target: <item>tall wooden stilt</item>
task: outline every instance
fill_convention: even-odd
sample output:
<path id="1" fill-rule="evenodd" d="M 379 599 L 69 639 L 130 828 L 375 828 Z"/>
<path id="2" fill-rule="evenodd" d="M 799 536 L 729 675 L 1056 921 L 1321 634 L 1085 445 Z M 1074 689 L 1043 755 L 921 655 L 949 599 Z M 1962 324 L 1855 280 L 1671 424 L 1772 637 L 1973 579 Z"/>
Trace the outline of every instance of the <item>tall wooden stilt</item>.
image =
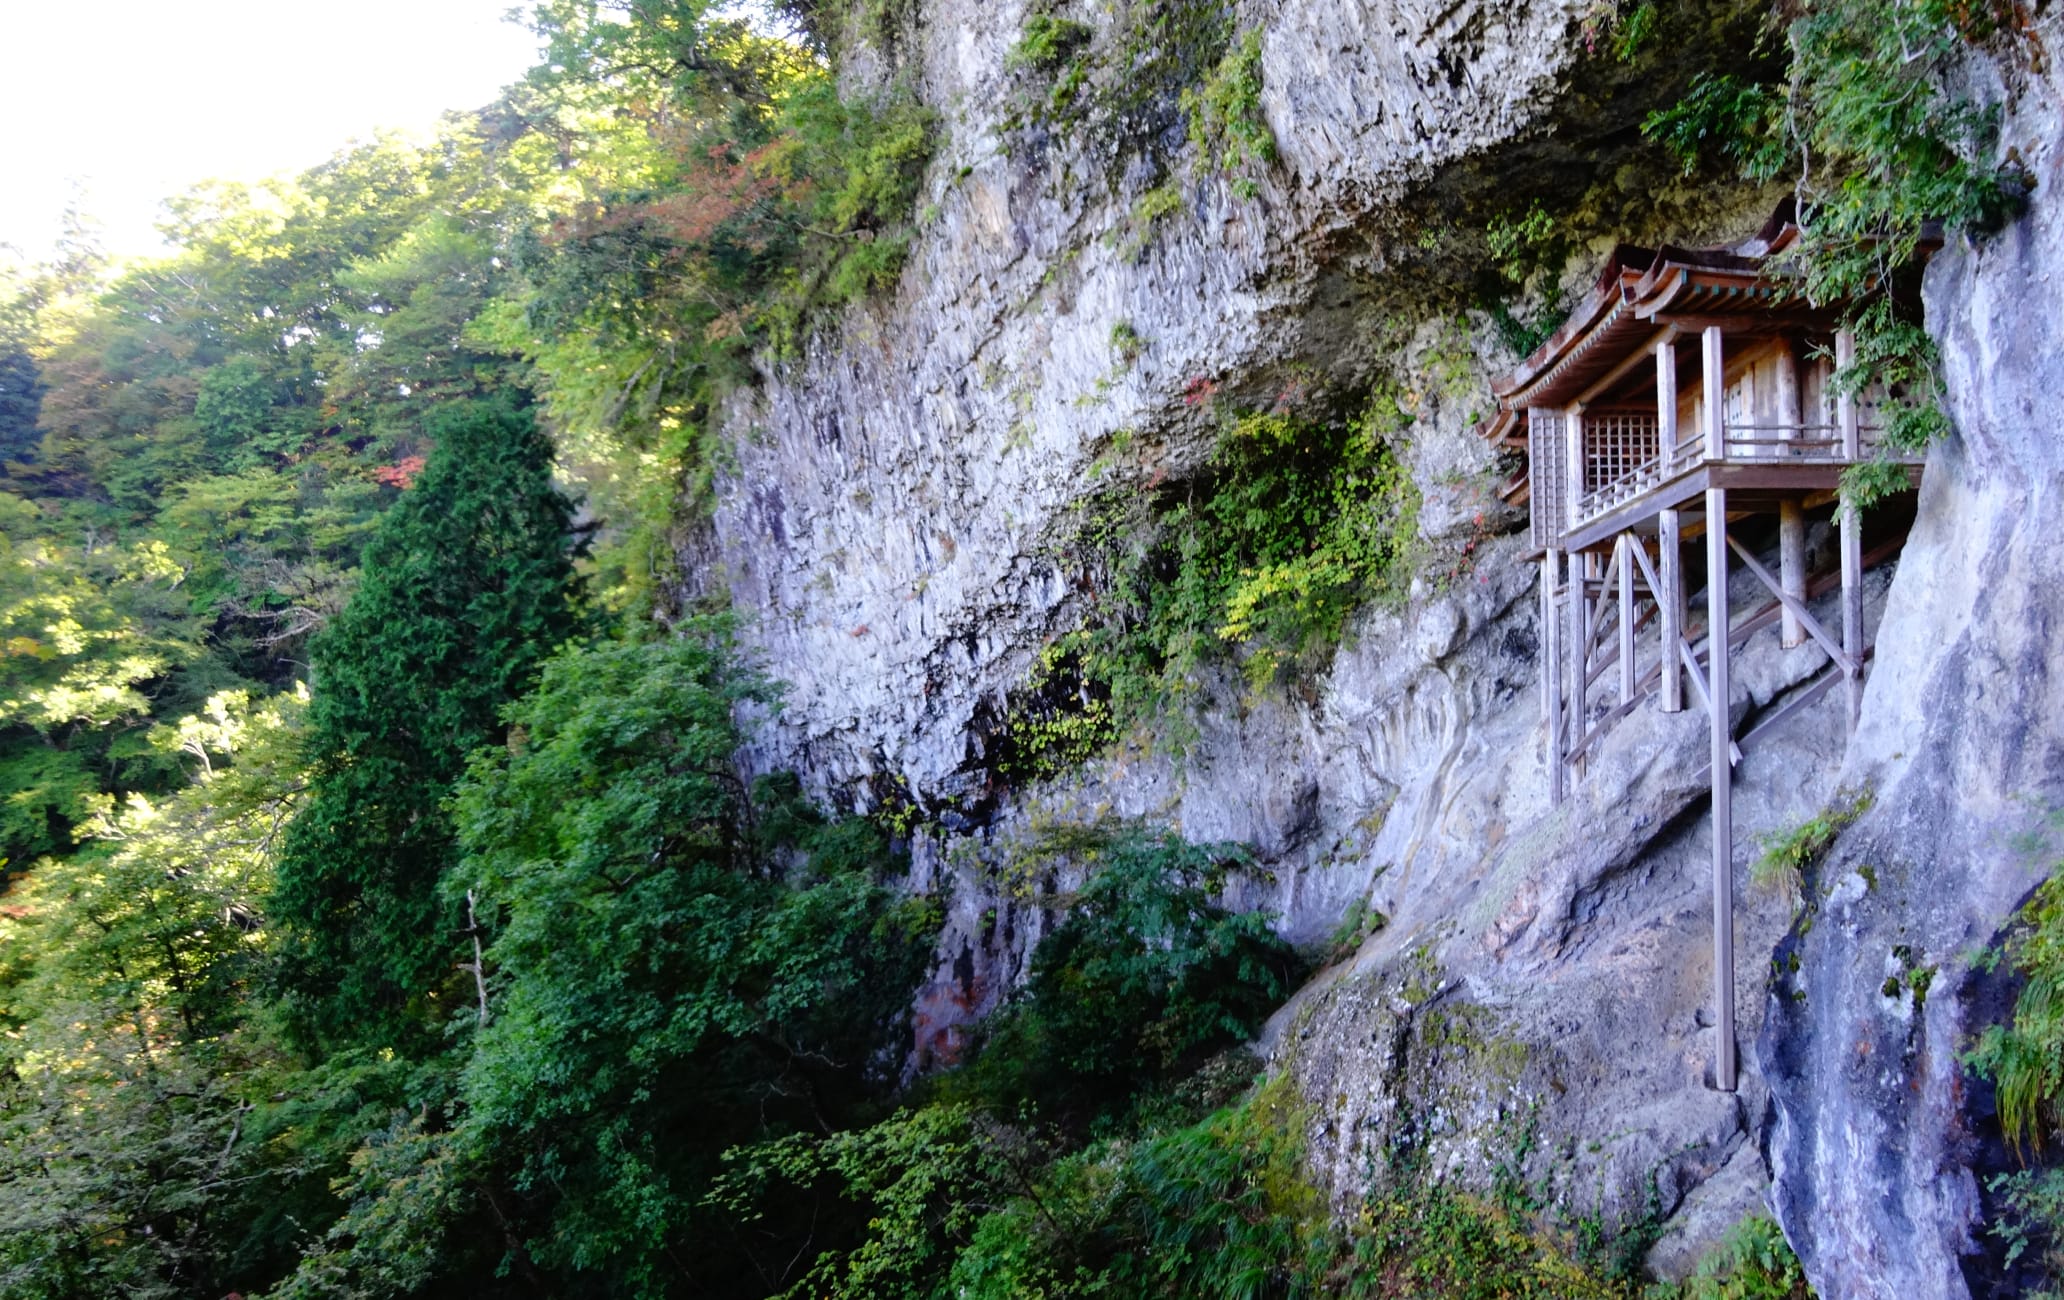
<path id="1" fill-rule="evenodd" d="M 1583 737 L 1588 708 L 1587 696 L 1589 625 L 1586 574 L 1588 557 L 1579 551 L 1568 554 L 1567 637 L 1566 655 L 1569 668 L 1569 678 L 1565 693 L 1569 703 L 1565 721 L 1565 753 L 1573 749 Z"/>
<path id="2" fill-rule="evenodd" d="M 1619 701 L 1622 706 L 1631 706 L 1636 696 L 1638 678 L 1636 659 L 1634 570 L 1633 547 L 1638 544 L 1633 533 L 1622 533 L 1615 547 L 1615 579 L 1618 591 L 1617 625 L 1619 670 Z"/>
<path id="3" fill-rule="evenodd" d="M 1710 489 L 1705 493 L 1707 536 L 1711 790 L 1716 1054 L 1714 1066 L 1714 1086 L 1723 1092 L 1737 1089 L 1734 994 L 1733 901 L 1729 647 L 1728 553 L 1725 489 Z"/>
<path id="4" fill-rule="evenodd" d="M 1863 683 L 1860 667 L 1863 649 L 1862 608 L 1862 555 L 1860 510 L 1844 496 L 1840 509 L 1840 545 L 1842 632 L 1843 650 L 1858 667 L 1850 672 L 1846 683 L 1848 724 L 1852 734 L 1860 719 Z M 1846 389 L 1837 398 L 1837 423 L 1843 459 L 1852 464 L 1862 458 L 1860 425 L 1854 393 Z M 1835 343 L 1837 374 L 1855 365 L 1855 337 L 1846 329 L 1837 332 Z"/>
<path id="5" fill-rule="evenodd" d="M 1710 489 L 1705 493 L 1707 556 L 1711 784 L 1715 1009 L 1714 1086 L 1723 1091 L 1735 1091 L 1737 1081 L 1734 1002 L 1731 776 L 1732 747 L 1730 717 L 1727 497 L 1725 489 Z M 1705 448 L 1708 458 L 1726 455 L 1724 354 L 1723 337 L 1719 327 L 1707 327 L 1701 337 Z"/>
<path id="6" fill-rule="evenodd" d="M 1860 510 L 1845 500 L 1840 509 L 1840 553 L 1843 650 L 1854 666 L 1849 670 L 1846 683 L 1848 725 L 1852 734 L 1860 720 L 1863 686 L 1861 667 L 1864 650 L 1862 620 L 1862 555 Z"/>
<path id="7" fill-rule="evenodd" d="M 1562 552 L 1549 547 L 1544 554 L 1541 571 L 1543 691 L 1547 741 L 1547 758 L 1551 801 L 1559 806 L 1566 794 L 1563 756 L 1566 748 L 1562 723 L 1562 651 L 1556 592 L 1560 576 Z"/>
<path id="8" fill-rule="evenodd" d="M 1663 712 L 1674 713 L 1684 709 L 1683 680 L 1678 647 L 1682 638 L 1684 597 L 1681 555 L 1681 528 L 1679 511 L 1672 509 L 1658 512 L 1659 574 L 1662 589 L 1657 593 L 1659 616 L 1661 653 L 1660 706 Z"/>
<path id="9" fill-rule="evenodd" d="M 1805 599 L 1807 578 L 1806 569 L 1805 520 L 1802 503 L 1795 499 L 1786 499 L 1779 502 L 1780 582 L 1785 593 L 1801 601 Z M 1806 632 L 1795 614 L 1787 607 L 1781 611 L 1781 644 L 1783 648 L 1795 648 L 1806 641 Z"/>
<path id="10" fill-rule="evenodd" d="M 1683 593 L 1680 515 L 1674 508 L 1658 513 L 1658 566 L 1662 590 L 1657 592 L 1661 649 L 1659 694 L 1661 711 L 1672 714 L 1684 709 L 1683 684 L 1679 647 L 1683 631 Z M 1656 346 L 1656 382 L 1658 417 L 1658 447 L 1667 467 L 1675 464 L 1674 457 L 1680 439 L 1677 352 L 1674 329 Z"/>
<path id="11" fill-rule="evenodd" d="M 1802 503 L 1794 498 L 1779 502 L 1780 578 L 1785 593 L 1803 601 L 1806 586 L 1805 519 Z M 1776 404 L 1780 438 L 1790 441 L 1802 436 L 1802 410 L 1797 356 L 1788 340 L 1783 344 L 1776 358 Z M 1781 645 L 1788 649 L 1802 645 L 1806 638 L 1803 627 L 1788 608 L 1781 612 Z"/>
<path id="12" fill-rule="evenodd" d="M 1658 447 L 1667 464 L 1679 443 L 1678 410 L 1679 405 L 1676 346 L 1674 329 L 1658 345 L 1655 353 L 1658 418 Z"/>
<path id="13" fill-rule="evenodd" d="M 1722 331 L 1719 326 L 1708 326 L 1702 331 L 1701 340 L 1704 456 L 1708 461 L 1726 458 L 1725 427 L 1725 411 L 1726 391 L 1724 373 L 1724 348 Z"/>

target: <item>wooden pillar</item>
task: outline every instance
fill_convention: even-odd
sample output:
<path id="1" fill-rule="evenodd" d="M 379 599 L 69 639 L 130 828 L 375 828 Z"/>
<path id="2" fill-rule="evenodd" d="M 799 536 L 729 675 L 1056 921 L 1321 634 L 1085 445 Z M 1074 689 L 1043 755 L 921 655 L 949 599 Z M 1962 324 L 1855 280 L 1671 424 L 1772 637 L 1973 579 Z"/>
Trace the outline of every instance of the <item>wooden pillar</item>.
<path id="1" fill-rule="evenodd" d="M 1668 477 L 1673 467 L 1679 436 L 1678 417 L 1677 362 L 1674 334 L 1658 343 L 1656 350 L 1656 374 L 1659 453 L 1663 459 L 1664 476 Z"/>
<path id="2" fill-rule="evenodd" d="M 1843 649 L 1857 667 L 1849 673 L 1846 684 L 1849 728 L 1853 732 L 1860 718 L 1863 683 L 1861 669 L 1863 646 L 1862 613 L 1862 556 L 1860 511 L 1845 495 L 1840 506 L 1840 558 Z M 1853 464 L 1862 458 L 1859 418 L 1854 393 L 1845 382 L 1836 400 L 1836 417 L 1843 461 Z M 1855 365 L 1855 336 L 1845 328 L 1837 332 L 1835 339 L 1836 376 L 1840 378 Z"/>
<path id="3" fill-rule="evenodd" d="M 1803 602 L 1806 593 L 1805 518 L 1802 503 L 1794 498 L 1779 502 L 1780 583 L 1785 593 Z M 1777 415 L 1782 439 L 1795 440 L 1801 436 L 1802 415 L 1797 357 L 1788 339 L 1777 357 Z M 1805 629 L 1789 606 L 1781 612 L 1781 645 L 1786 649 L 1798 647 L 1806 641 Z"/>
<path id="4" fill-rule="evenodd" d="M 1659 578 L 1663 588 L 1658 594 L 1661 654 L 1659 687 L 1662 712 L 1675 713 L 1684 709 L 1683 680 L 1679 649 L 1683 625 L 1683 582 L 1681 556 L 1681 521 L 1677 509 L 1659 511 Z"/>
<path id="5" fill-rule="evenodd" d="M 1722 332 L 1719 326 L 1709 326 L 1702 332 L 1702 394 L 1704 409 L 1705 458 L 1709 461 L 1726 458 L 1724 352 Z"/>
<path id="6" fill-rule="evenodd" d="M 1546 749 L 1551 802 L 1558 805 L 1565 799 L 1566 789 L 1563 756 L 1566 748 L 1563 729 L 1562 656 L 1556 590 L 1560 577 L 1562 554 L 1557 548 L 1545 550 L 1541 568 L 1543 699 L 1545 714 Z"/>
<path id="7" fill-rule="evenodd" d="M 1802 504 L 1796 499 L 1783 499 L 1779 504 L 1780 584 L 1785 594 L 1803 602 L 1806 595 L 1805 517 Z M 1805 629 L 1788 605 L 1781 612 L 1781 646 L 1787 649 L 1798 647 L 1808 638 Z"/>
<path id="8" fill-rule="evenodd" d="M 1580 521 L 1580 503 L 1586 489 L 1586 466 L 1584 447 L 1582 406 L 1572 406 L 1564 412 L 1565 457 L 1565 527 L 1574 529 Z"/>
<path id="9" fill-rule="evenodd" d="M 1860 719 L 1863 683 L 1861 664 L 1864 650 L 1862 624 L 1862 555 L 1860 510 L 1851 502 L 1844 500 L 1841 506 L 1840 531 L 1840 559 L 1843 650 L 1852 665 L 1846 681 L 1848 727 L 1852 735 Z"/>
<path id="10" fill-rule="evenodd" d="M 1855 335 L 1847 328 L 1838 331 L 1835 337 L 1835 379 L 1837 383 L 1836 413 L 1842 460 L 1853 463 L 1861 458 L 1860 428 L 1856 399 L 1849 373 L 1855 366 Z"/>
<path id="11" fill-rule="evenodd" d="M 1732 1093 L 1737 1085 L 1734 997 L 1733 899 L 1731 781 L 1728 564 L 1726 490 L 1715 488 L 1705 492 L 1708 584 L 1710 731 L 1715 1006 L 1715 1088 Z"/>
<path id="12" fill-rule="evenodd" d="M 1634 566 L 1633 547 L 1639 543 L 1632 532 L 1621 533 L 1614 549 L 1615 579 L 1618 590 L 1618 621 L 1619 701 L 1622 706 L 1632 705 L 1636 694 L 1638 681 L 1636 667 Z"/>
<path id="13" fill-rule="evenodd" d="M 1580 552 L 1570 552 L 1568 556 L 1567 621 L 1567 638 L 1566 654 L 1570 677 L 1565 692 L 1568 704 L 1564 732 L 1564 753 L 1573 750 L 1583 739 L 1588 708 L 1587 694 L 1589 629 L 1586 581 L 1587 557 Z"/>

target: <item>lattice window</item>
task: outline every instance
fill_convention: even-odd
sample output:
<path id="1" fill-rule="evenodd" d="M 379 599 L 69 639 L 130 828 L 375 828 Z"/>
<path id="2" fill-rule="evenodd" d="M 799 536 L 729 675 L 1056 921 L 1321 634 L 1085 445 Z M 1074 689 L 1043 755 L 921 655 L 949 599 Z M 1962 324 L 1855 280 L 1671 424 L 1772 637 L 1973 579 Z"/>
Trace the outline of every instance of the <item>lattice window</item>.
<path id="1" fill-rule="evenodd" d="M 1561 411 L 1543 408 L 1530 408 L 1528 412 L 1530 507 L 1533 544 L 1542 549 L 1554 546 L 1566 527 L 1566 507 L 1564 421 Z"/>
<path id="2" fill-rule="evenodd" d="M 1587 411 L 1583 417 L 1586 485 L 1593 490 L 1607 489 L 1656 460 L 1659 450 L 1659 421 L 1655 412 Z"/>

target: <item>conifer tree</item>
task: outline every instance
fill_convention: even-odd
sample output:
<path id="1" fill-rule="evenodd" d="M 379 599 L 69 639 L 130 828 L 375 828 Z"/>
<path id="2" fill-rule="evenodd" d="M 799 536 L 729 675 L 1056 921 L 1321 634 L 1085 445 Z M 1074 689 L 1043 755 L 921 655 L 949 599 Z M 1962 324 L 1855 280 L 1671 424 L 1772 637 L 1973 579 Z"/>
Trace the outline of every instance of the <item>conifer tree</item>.
<path id="1" fill-rule="evenodd" d="M 572 505 L 550 480 L 550 446 L 529 415 L 494 402 L 470 402 L 432 422 L 436 445 L 420 477 L 384 519 L 365 553 L 361 587 L 312 647 L 314 701 L 309 719 L 315 793 L 285 844 L 272 911 L 282 933 L 280 988 L 300 1029 L 319 1043 L 394 1041 L 440 1020 L 439 986 L 452 977 L 463 921 L 439 901 L 438 878 L 449 863 L 453 831 L 444 803 L 473 749 L 500 737 L 500 711 L 527 689 L 542 658 L 575 630 Z"/>

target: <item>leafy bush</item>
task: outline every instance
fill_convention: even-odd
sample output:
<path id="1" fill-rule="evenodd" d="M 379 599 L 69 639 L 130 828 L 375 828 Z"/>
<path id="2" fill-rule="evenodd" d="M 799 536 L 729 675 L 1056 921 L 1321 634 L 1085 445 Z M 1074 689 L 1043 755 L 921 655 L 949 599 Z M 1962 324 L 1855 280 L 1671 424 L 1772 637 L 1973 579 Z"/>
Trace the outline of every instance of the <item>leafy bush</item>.
<path id="1" fill-rule="evenodd" d="M 2006 1244 L 2004 1263 L 2011 1270 L 2033 1251 L 2032 1261 L 2040 1267 L 2046 1285 L 2040 1290 L 2027 1292 L 2029 1300 L 2057 1300 L 2064 1291 L 2064 1170 L 2053 1169 L 2024 1170 L 1994 1175 L 1986 1185 L 2001 1210 L 1986 1232 Z"/>
<path id="2" fill-rule="evenodd" d="M 1189 137 L 1207 167 L 1230 172 L 1266 165 L 1276 158 L 1276 142 L 1261 111 L 1262 73 L 1261 66 L 1262 46 L 1260 29 L 1252 29 L 1229 49 L 1200 85 L 1184 91 L 1180 103 L 1189 120 Z M 1258 188 L 1251 175 L 1241 178 L 1237 187 L 1243 197 L 1252 197 Z"/>
<path id="3" fill-rule="evenodd" d="M 1758 886 L 1796 895 L 1803 884 L 1804 872 L 1816 863 L 1840 834 L 1871 807 L 1873 800 L 1869 792 L 1844 792 L 1837 795 L 1835 802 L 1814 817 L 1785 832 L 1774 832 L 1760 838 L 1761 853 L 1750 862 L 1750 880 Z"/>
<path id="4" fill-rule="evenodd" d="M 977 1298 L 1192 1295 L 1221 1300 L 1243 1297 L 1319 1295 L 1336 1246 L 1322 1198 L 1304 1176 L 1303 1112 L 1287 1077 L 1280 1078 L 1199 1122 L 1135 1140 L 1110 1139 L 1053 1163 L 1028 1190 L 983 1221 L 952 1271 L 952 1294 Z"/>
<path id="5" fill-rule="evenodd" d="M 1740 1222 L 1698 1266 L 1693 1277 L 1680 1288 L 1651 1288 L 1651 1300 L 1811 1300 L 1813 1293 L 1796 1258 L 1775 1221 L 1758 1214 Z"/>
<path id="6" fill-rule="evenodd" d="M 1094 31 L 1087 24 L 1072 19 L 1060 18 L 1048 13 L 1033 13 L 1027 17 L 1018 41 L 1006 55 L 1006 66 L 1050 72 L 1058 68 L 1091 39 Z"/>
<path id="7" fill-rule="evenodd" d="M 932 1104 L 899 1112 L 871 1126 L 823 1136 L 799 1134 L 726 1153 L 727 1170 L 712 1185 L 709 1202 L 734 1218 L 747 1238 L 765 1244 L 750 1248 L 770 1294 L 817 1299 L 933 1296 L 992 1204 L 1007 1200 L 1049 1153 L 963 1104 Z"/>
<path id="8" fill-rule="evenodd" d="M 2017 208 L 2030 180 L 2020 168 L 1987 162 L 1996 115 L 1951 89 L 1970 43 L 2019 28 L 2015 6 L 2005 0 L 1904 0 L 1888 6 L 1864 0 L 1816 0 L 1801 7 L 1784 34 L 1789 65 L 1778 79 L 1702 74 L 1681 103 L 1649 115 L 1643 131 L 1667 146 L 1689 170 L 1715 156 L 1747 178 L 1763 183 L 1794 171 L 1804 235 L 1798 256 L 1808 293 L 1817 300 L 1847 302 L 1859 340 L 1858 377 L 1883 377 L 1906 409 L 1895 413 L 1886 441 L 1893 451 L 1917 452 L 1949 426 L 1940 411 L 1933 351 L 1920 327 L 1894 313 L 1888 294 L 1908 280 L 1910 264 L 1929 221 L 1974 234 L 1994 228 Z M 1843 486 L 1852 499 L 1864 505 L 1904 482 L 1881 468 L 1851 474 Z"/>
<path id="9" fill-rule="evenodd" d="M 2040 1150 L 2064 1120 L 2064 971 L 2064 875 L 2053 875 L 2032 894 L 2003 944 L 2004 957 L 2024 980 L 2010 1024 L 1989 1026 L 1967 1058 L 1969 1066 L 1995 1083 L 2000 1121 L 2008 1139 L 2016 1148 Z"/>
<path id="10" fill-rule="evenodd" d="M 1352 611 L 1373 597 L 1401 592 L 1409 574 L 1417 528 L 1417 492 L 1390 451 L 1390 438 L 1404 423 L 1394 399 L 1380 391 L 1361 412 L 1344 419 L 1317 418 L 1288 411 L 1249 414 L 1229 421 L 1205 475 L 1139 536 L 1131 519 L 1115 524 L 1104 558 L 1112 590 L 1105 604 L 1105 624 L 1090 633 L 1089 671 L 1110 682 L 1115 710 L 1122 723 L 1153 715 L 1194 688 L 1196 670 L 1226 649 L 1240 652 L 1247 681 L 1258 688 L 1274 681 L 1285 667 L 1330 652 Z"/>
<path id="11" fill-rule="evenodd" d="M 1250 1037 L 1295 986 L 1301 963 L 1260 914 L 1232 912 L 1210 901 L 1224 886 L 1228 870 L 1246 861 L 1236 848 L 1193 845 L 1174 835 L 1126 830 L 1087 837 L 1077 852 L 1091 874 L 1067 904 L 1067 918 L 1035 948 L 1026 989 L 986 1026 L 979 1056 L 948 1093 L 974 1096 L 1007 1114 L 1028 1111 L 1079 1127 L 1192 1070 L 1207 1056 Z"/>

